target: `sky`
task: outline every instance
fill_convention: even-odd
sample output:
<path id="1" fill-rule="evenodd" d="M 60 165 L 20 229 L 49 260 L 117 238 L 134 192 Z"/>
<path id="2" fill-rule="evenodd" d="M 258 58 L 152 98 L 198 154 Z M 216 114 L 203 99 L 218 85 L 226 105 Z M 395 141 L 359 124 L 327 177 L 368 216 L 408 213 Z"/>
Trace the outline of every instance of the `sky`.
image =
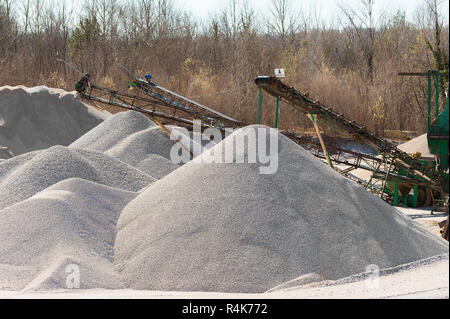
<path id="1" fill-rule="evenodd" d="M 339 11 L 338 4 L 345 4 L 355 8 L 360 4 L 360 0 L 292 0 L 295 10 L 299 11 L 310 12 L 311 8 L 315 12 L 319 14 L 320 19 L 329 23 L 334 19 Z M 189 11 L 195 16 L 204 20 L 227 7 L 229 0 L 173 0 L 177 7 Z M 382 12 L 380 11 L 395 12 L 399 9 L 405 12 L 408 20 L 413 20 L 415 11 L 417 7 L 424 4 L 424 0 L 375 0 L 375 11 Z M 241 3 L 246 2 L 261 16 L 269 16 L 271 4 L 272 0 L 236 0 Z M 445 0 L 442 7 L 443 12 L 447 12 L 447 22 L 448 20 L 449 1 Z"/>

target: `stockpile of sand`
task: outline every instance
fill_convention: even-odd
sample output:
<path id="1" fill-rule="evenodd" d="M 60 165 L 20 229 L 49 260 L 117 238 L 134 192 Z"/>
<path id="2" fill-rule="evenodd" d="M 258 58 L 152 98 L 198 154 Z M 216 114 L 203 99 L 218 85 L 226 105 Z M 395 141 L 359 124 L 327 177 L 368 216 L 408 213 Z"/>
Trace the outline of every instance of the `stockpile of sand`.
<path id="1" fill-rule="evenodd" d="M 84 149 L 72 149 L 62 146 L 55 146 L 45 150 L 27 153 L 5 161 L 0 162 L 0 209 L 7 207 L 30 197 L 44 189 L 68 178 L 79 178 L 128 191 L 138 191 L 156 180 L 154 178 L 136 169 L 100 152 Z"/>
<path id="2" fill-rule="evenodd" d="M 448 252 L 448 243 L 428 233 L 387 204 L 339 175 L 306 151 L 275 131 L 260 126 L 279 142 L 278 170 L 272 175 L 260 175 L 260 164 L 207 164 L 201 161 L 223 149 L 227 155 L 233 147 L 233 141 L 258 127 L 254 126 L 240 130 L 183 166 L 172 164 L 170 154 L 175 143 L 160 128 L 140 113 L 125 112 L 113 115 L 67 147 L 57 146 L 20 155 L 0 161 L 0 289 L 26 289 L 39 290 L 65 288 L 68 273 L 79 267 L 81 288 L 129 288 L 166 290 L 244 292 L 262 292 L 295 279 L 299 283 L 312 278 L 335 279 L 362 272 L 372 263 L 384 268 Z M 259 151 L 257 147 L 251 146 L 233 153 L 233 159 L 248 159 L 250 151 Z M 188 133 L 183 140 L 186 146 L 194 144 L 194 136 Z M 169 126 L 172 131 L 180 128 Z"/>
<path id="3" fill-rule="evenodd" d="M 80 276 L 80 288 L 120 288 L 125 286 L 112 266 L 116 222 L 122 209 L 137 193 L 125 191 L 76 178 L 77 179 L 67 179 L 54 185 L 26 200 L 0 211 L 0 288 L 18 290 L 25 289 L 49 289 L 66 288 L 66 280 L 74 264 L 78 268 Z"/>
<path id="4" fill-rule="evenodd" d="M 173 141 L 164 130 L 142 114 L 134 111 L 128 111 L 115 114 L 93 129 L 72 143 L 69 147 L 74 149 L 81 148 L 94 150 L 102 152 L 134 167 L 158 179 L 163 177 L 179 167 L 179 164 L 174 164 L 171 159 L 171 153 L 174 146 L 178 149 L 191 150 L 194 156 L 200 155 L 202 151 L 211 147 L 214 143 L 207 138 L 199 139 L 194 138 L 194 134 L 174 125 L 167 125 L 166 128 L 175 135 Z M 193 146 L 198 144 L 198 148 Z"/>
<path id="5" fill-rule="evenodd" d="M 211 148 L 217 144 L 211 138 L 211 136 L 207 136 L 207 132 L 205 129 L 202 134 L 199 132 L 193 132 L 183 128 L 177 126 L 171 125 L 167 125 L 168 130 L 172 132 L 175 138 L 176 138 L 186 146 L 192 150 L 195 157 L 199 155 L 204 151 Z M 229 131 L 225 131 L 226 136 L 229 136 L 231 134 Z M 223 136 L 220 137 L 223 138 Z"/>
<path id="6" fill-rule="evenodd" d="M 132 111 L 124 112 L 117 113 L 107 119 L 102 123 L 79 138 L 70 145 L 71 148 L 87 148 L 103 152 L 107 151 L 123 141 L 125 139 L 135 134 L 150 128 L 158 127 L 157 125 L 149 120 L 142 114 Z"/>
<path id="7" fill-rule="evenodd" d="M 136 289 L 239 292 L 262 292 L 303 275 L 314 273 L 325 279 L 336 279 L 364 271 L 369 264 L 376 264 L 381 269 L 448 252 L 448 243 L 430 234 L 386 203 L 336 173 L 303 149 L 275 131 L 269 129 L 270 134 L 276 134 L 279 142 L 278 171 L 272 175 L 260 175 L 259 164 L 205 164 L 191 161 L 164 178 L 151 185 L 125 207 L 118 221 L 114 263 L 128 285 Z M 256 127 L 248 127 L 235 133 L 201 156 L 204 157 L 225 146 L 229 151 L 232 139 Z M 248 158 L 247 149 L 235 153 L 233 158 Z"/>
<path id="8" fill-rule="evenodd" d="M 156 178 L 161 178 L 180 166 L 170 162 L 170 155 L 171 149 L 175 143 L 159 126 L 140 113 L 129 111 L 115 114 L 68 146 L 73 149 L 82 148 L 100 151 L 123 162 L 135 167 Z"/>
<path id="9" fill-rule="evenodd" d="M 7 147 L 15 156 L 30 151 L 47 148 L 54 145 L 68 145 L 104 120 L 110 114 L 87 106 L 75 98 L 75 94 L 61 90 L 48 88 L 43 86 L 31 88 L 20 86 L 13 87 L 5 86 L 0 88 L 0 145 Z"/>
<path id="10" fill-rule="evenodd" d="M 139 170 L 146 173 L 151 174 L 151 176 L 157 179 L 160 179 L 171 173 L 173 171 L 180 167 L 180 165 L 172 163 L 173 162 L 159 155 L 155 154 L 149 154 L 146 158 L 138 163 L 135 167 Z"/>
<path id="11" fill-rule="evenodd" d="M 154 129 L 160 129 L 142 115 L 134 112 L 115 114 L 83 136 L 72 147 L 56 146 L 23 154 L 0 162 L 0 261 L 0 289 L 24 289 L 36 290 L 66 288 L 66 280 L 74 265 L 80 269 L 80 288 L 121 288 L 126 287 L 113 266 L 114 251 L 113 247 L 116 233 L 116 222 L 124 206 L 143 189 L 157 180 L 145 172 L 151 171 L 159 179 L 178 167 L 160 154 L 170 149 L 173 144 L 166 135 L 162 135 Z M 144 142 L 149 146 L 142 151 L 138 146 Z M 142 138 L 142 132 L 148 139 Z"/>
<path id="12" fill-rule="evenodd" d="M 435 156 L 429 152 L 428 145 L 427 134 L 423 134 L 405 143 L 399 145 L 398 148 L 403 151 L 410 154 L 413 154 L 420 151 L 422 159 L 423 158 L 432 158 Z"/>

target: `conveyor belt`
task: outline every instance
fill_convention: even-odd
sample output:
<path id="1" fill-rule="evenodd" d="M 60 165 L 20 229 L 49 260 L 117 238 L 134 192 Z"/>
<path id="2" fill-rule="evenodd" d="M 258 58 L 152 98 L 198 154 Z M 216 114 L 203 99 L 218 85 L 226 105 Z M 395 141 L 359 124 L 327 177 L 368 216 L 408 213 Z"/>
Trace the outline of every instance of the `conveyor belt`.
<path id="1" fill-rule="evenodd" d="M 153 83 L 140 78 L 136 78 L 137 87 L 144 91 L 146 94 L 172 105 L 182 110 L 188 110 L 192 113 L 197 115 L 198 118 L 210 123 L 215 123 L 215 126 L 222 127 L 232 127 L 234 128 L 244 126 L 244 124 L 234 119 L 212 109 L 164 88 Z"/>
<path id="2" fill-rule="evenodd" d="M 321 121 L 328 125 L 343 131 L 352 136 L 354 140 L 367 145 L 375 150 L 384 157 L 387 158 L 393 163 L 397 170 L 402 168 L 407 170 L 411 179 L 416 181 L 418 185 L 426 182 L 429 187 L 443 193 L 448 193 L 449 187 L 444 172 L 427 167 L 418 160 L 400 150 L 393 144 L 389 141 L 378 136 L 340 114 L 325 106 L 318 101 L 312 99 L 306 95 L 286 85 L 274 77 L 262 76 L 255 79 L 256 84 L 270 94 L 288 103 L 306 113 L 319 114 Z"/>
<path id="3" fill-rule="evenodd" d="M 151 77 L 150 75 L 146 75 L 146 79 L 142 79 L 136 76 L 134 73 L 121 63 L 116 63 L 122 68 L 133 78 L 132 85 L 139 89 L 152 99 L 155 99 L 164 104 L 172 106 L 174 108 L 187 113 L 204 122 L 216 127 L 221 128 L 229 127 L 234 128 L 245 126 L 245 124 L 234 119 L 228 116 L 199 103 L 178 94 L 160 86 L 150 81 Z"/>
<path id="4" fill-rule="evenodd" d="M 133 110 L 135 111 L 166 120 L 167 123 L 177 124 L 192 127 L 193 121 L 202 119 L 196 111 L 173 104 L 151 96 L 145 97 L 130 94 L 104 88 L 91 84 L 84 94 L 82 95 L 84 99 L 90 100 L 106 104 L 125 109 Z M 200 122 L 203 128 L 214 126 L 212 127 L 224 128 L 223 123 L 220 118 L 216 119 L 209 118 L 209 120 Z"/>

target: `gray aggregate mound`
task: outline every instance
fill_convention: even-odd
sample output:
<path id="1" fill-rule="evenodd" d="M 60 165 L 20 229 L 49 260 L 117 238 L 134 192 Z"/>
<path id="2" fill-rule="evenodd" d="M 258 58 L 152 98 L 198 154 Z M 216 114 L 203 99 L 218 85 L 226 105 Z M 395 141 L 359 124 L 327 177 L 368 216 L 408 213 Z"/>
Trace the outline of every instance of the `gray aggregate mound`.
<path id="1" fill-rule="evenodd" d="M 74 94 L 61 90 L 44 87 L 28 88 L 22 86 L 14 87 L 0 87 L 0 145 L 6 146 L 14 155 L 22 154 L 30 151 L 47 148 L 54 145 L 68 145 L 103 121 L 110 114 L 107 112 L 101 112 L 87 106 L 75 98 Z"/>
<path id="2" fill-rule="evenodd" d="M 148 155 L 153 154 L 161 156 L 170 161 L 170 150 L 174 143 L 170 139 L 168 135 L 159 127 L 152 127 L 128 136 L 106 151 L 105 154 L 107 154 L 133 166 L 138 166 L 140 162 L 146 159 Z"/>
<path id="3" fill-rule="evenodd" d="M 113 115 L 75 141 L 69 146 L 72 148 L 86 148 L 101 151 L 107 151 L 131 135 L 150 128 L 158 126 L 140 113 L 132 111 L 128 111 L 126 112 L 120 112 Z"/>
<path id="4" fill-rule="evenodd" d="M 31 159 L 38 154 L 42 152 L 43 151 L 39 150 L 37 151 L 30 152 L 17 156 L 13 157 L 9 159 L 2 161 L 0 165 L 0 184 L 2 183 L 13 170 L 22 165 Z"/>
<path id="5" fill-rule="evenodd" d="M 145 173 L 157 179 L 160 179 L 164 177 L 180 167 L 180 165 L 175 164 L 171 161 L 161 156 L 154 154 L 150 154 L 142 161 L 135 167 Z"/>
<path id="6" fill-rule="evenodd" d="M 403 151 L 412 154 L 419 152 L 421 153 L 421 157 L 426 158 L 434 158 L 434 155 L 429 152 L 428 145 L 427 134 L 423 134 L 409 141 L 399 145 L 398 148 Z"/>
<path id="7" fill-rule="evenodd" d="M 82 149 L 72 149 L 62 146 L 55 146 L 46 150 L 29 153 L 4 161 L 0 162 L 0 209 L 4 208 L 26 199 L 40 191 L 62 180 L 76 177 L 128 191 L 138 191 L 156 180 L 154 178 L 128 165 L 97 151 Z"/>
<path id="8" fill-rule="evenodd" d="M 261 292 L 304 275 L 314 273 L 328 280 L 334 280 L 365 271 L 368 265 L 374 264 L 383 269 L 448 252 L 448 243 L 428 232 L 385 202 L 344 178 L 302 148 L 272 129 L 265 128 L 267 134 L 276 134 L 279 144 L 278 171 L 271 175 L 260 175 L 260 164 L 208 164 L 193 160 L 151 185 L 125 207 L 118 221 L 114 265 L 131 288 L 157 290 L 239 292 Z M 230 149 L 233 139 L 257 127 L 251 126 L 237 131 L 221 143 L 203 154 L 201 158 L 216 152 L 219 148 Z M 249 148 L 234 153 L 234 158 L 249 159 Z"/>
<path id="9" fill-rule="evenodd" d="M 20 290 L 25 289 L 40 290 L 66 288 L 66 280 L 73 271 L 73 265 L 77 266 L 80 274 L 79 288 L 123 288 L 124 284 L 117 273 L 113 269 L 112 263 L 114 255 L 113 247 L 116 230 L 115 226 L 122 208 L 138 194 L 76 178 L 64 180 L 13 206 L 0 210 L 0 289 Z"/>
<path id="10" fill-rule="evenodd" d="M 185 129 L 177 126 L 171 125 L 166 126 L 176 137 L 180 136 L 179 140 L 182 142 L 184 146 L 189 148 L 193 151 L 193 155 L 196 156 L 200 155 L 204 151 L 211 148 L 217 144 L 213 140 L 210 136 L 206 136 L 206 131 L 203 131 L 203 134 L 200 134 L 200 132 L 196 132 L 188 131 Z"/>
<path id="11" fill-rule="evenodd" d="M 134 167 L 142 170 L 146 173 L 156 178 L 161 178 L 179 166 L 170 162 L 170 152 L 175 142 L 170 140 L 170 137 L 156 124 L 140 113 L 132 111 L 116 113 L 95 128 L 70 145 L 70 148 L 82 148 L 100 151 Z"/>

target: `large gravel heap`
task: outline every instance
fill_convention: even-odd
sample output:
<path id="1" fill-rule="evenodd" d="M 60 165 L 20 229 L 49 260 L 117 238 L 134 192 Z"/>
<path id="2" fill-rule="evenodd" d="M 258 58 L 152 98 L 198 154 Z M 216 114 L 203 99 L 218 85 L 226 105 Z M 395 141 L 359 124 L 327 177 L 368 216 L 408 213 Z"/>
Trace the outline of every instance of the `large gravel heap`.
<path id="1" fill-rule="evenodd" d="M 80 273 L 80 288 L 122 288 L 127 287 L 113 267 L 116 224 L 123 207 L 143 189 L 160 178 L 179 167 L 168 159 L 170 149 L 174 143 L 152 122 L 139 113 L 128 112 L 115 114 L 81 137 L 70 146 L 53 146 L 47 149 L 30 152 L 0 161 L 0 289 L 24 290 L 36 290 L 66 288 L 67 267 L 78 266 Z"/>
<path id="2" fill-rule="evenodd" d="M 170 161 L 170 152 L 175 142 L 170 140 L 169 136 L 156 124 L 140 113 L 129 111 L 115 114 L 93 129 L 72 143 L 69 147 L 73 149 L 83 148 L 102 152 L 123 162 L 135 167 L 156 178 L 161 178 L 179 167 Z"/>
<path id="3" fill-rule="evenodd" d="M 138 170 L 100 152 L 84 149 L 71 149 L 61 146 L 55 146 L 46 150 L 27 153 L 5 161 L 0 162 L 0 209 L 9 206 L 26 199 L 60 181 L 70 178 L 80 178 L 113 187 L 129 191 L 138 191 L 156 180 L 154 178 Z"/>
<path id="4" fill-rule="evenodd" d="M 408 153 L 413 154 L 420 151 L 422 159 L 423 158 L 434 158 L 434 155 L 429 152 L 428 145 L 427 134 L 423 134 L 413 139 L 400 145 L 397 147 L 401 150 Z"/>
<path id="5" fill-rule="evenodd" d="M 5 86 L 0 88 L 0 145 L 6 147 L 15 155 L 35 150 L 47 148 L 54 145 L 68 145 L 85 133 L 100 123 L 110 114 L 105 111 L 100 111 L 86 105 L 76 98 L 75 93 L 71 93 L 58 89 L 48 88 L 44 86 L 29 88 L 22 86 L 11 87 Z"/>
<path id="6" fill-rule="evenodd" d="M 368 265 L 375 264 L 381 269 L 448 252 L 448 243 L 430 234 L 386 203 L 344 178 L 300 147 L 275 131 L 267 128 L 267 133 L 276 134 L 279 142 L 279 169 L 274 175 L 260 175 L 259 164 L 204 164 L 191 161 L 164 178 L 154 183 L 126 206 L 118 221 L 114 264 L 128 285 L 136 289 L 234 292 L 262 292 L 305 274 L 315 273 L 326 279 L 336 279 L 364 271 Z M 228 138 L 233 138 L 255 128 L 251 126 L 237 131 Z M 234 154 L 234 158 L 247 158 L 247 151 L 240 150 Z M 222 142 L 208 152 L 214 152 L 220 147 L 233 144 Z"/>
<path id="7" fill-rule="evenodd" d="M 80 274 L 80 288 L 124 288 L 122 280 L 112 267 L 114 238 L 116 233 L 115 226 L 121 210 L 137 193 L 126 191 L 77 178 L 72 178 L 60 182 L 13 206 L 0 210 L 0 288 L 16 290 L 29 289 L 35 290 L 66 288 L 67 271 L 72 272 L 71 265 L 78 265 Z"/>
<path id="8" fill-rule="evenodd" d="M 274 287 L 317 278 L 336 279 L 363 272 L 370 263 L 385 268 L 448 252 L 448 243 L 431 234 L 381 200 L 345 179 L 296 144 L 274 130 L 257 126 L 241 129 L 183 166 L 173 164 L 170 160 L 170 149 L 175 145 L 161 129 L 140 113 L 124 112 L 111 116 L 68 146 L 53 146 L 44 150 L 37 150 L 0 161 L 0 290 L 47 290 L 66 288 L 68 274 L 79 266 L 80 288 L 127 288 L 165 290 L 238 292 L 264 292 Z M 223 150 L 235 159 L 249 159 L 248 149 L 259 151 L 253 146 L 234 152 L 233 141 L 257 128 L 274 137 L 279 142 L 278 170 L 273 175 L 260 175 L 260 164 L 207 164 L 202 161 L 210 154 Z M 193 144 L 193 134 L 187 134 L 184 143 Z"/>

